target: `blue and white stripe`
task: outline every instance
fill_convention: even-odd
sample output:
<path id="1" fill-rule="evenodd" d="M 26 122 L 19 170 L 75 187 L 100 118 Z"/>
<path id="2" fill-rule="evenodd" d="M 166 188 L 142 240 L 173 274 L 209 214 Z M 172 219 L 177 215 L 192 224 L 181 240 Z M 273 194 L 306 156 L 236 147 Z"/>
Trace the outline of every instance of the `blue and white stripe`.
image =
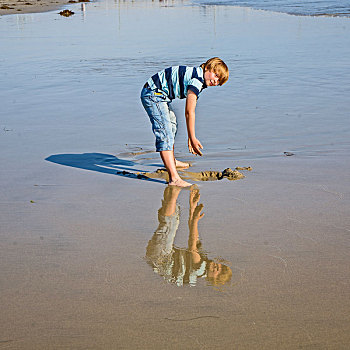
<path id="1" fill-rule="evenodd" d="M 165 69 L 152 76 L 147 82 L 149 86 L 152 90 L 158 89 L 163 91 L 169 98 L 171 100 L 178 98 L 182 99 L 187 97 L 188 90 L 193 91 L 198 98 L 203 89 L 206 87 L 204 82 L 203 71 L 201 67 L 174 66 Z"/>

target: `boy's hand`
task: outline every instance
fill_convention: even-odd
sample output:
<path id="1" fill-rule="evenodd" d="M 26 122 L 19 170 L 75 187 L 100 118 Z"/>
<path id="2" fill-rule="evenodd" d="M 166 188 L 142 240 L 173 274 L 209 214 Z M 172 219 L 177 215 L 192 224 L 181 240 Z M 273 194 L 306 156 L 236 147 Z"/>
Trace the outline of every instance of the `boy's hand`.
<path id="1" fill-rule="evenodd" d="M 191 140 L 189 137 L 188 142 L 188 144 L 189 152 L 193 154 L 202 156 L 202 151 L 201 153 L 200 149 L 203 149 L 203 147 L 198 139 L 195 138 Z"/>

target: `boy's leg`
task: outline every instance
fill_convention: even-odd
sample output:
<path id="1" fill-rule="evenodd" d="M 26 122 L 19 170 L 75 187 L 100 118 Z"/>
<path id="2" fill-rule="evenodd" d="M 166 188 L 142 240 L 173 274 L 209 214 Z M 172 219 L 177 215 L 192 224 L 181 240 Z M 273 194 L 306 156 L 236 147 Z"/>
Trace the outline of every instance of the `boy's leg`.
<path id="1" fill-rule="evenodd" d="M 169 185 L 173 185 L 183 187 L 191 186 L 191 184 L 181 179 L 176 169 L 173 147 L 176 130 L 176 118 L 174 112 L 170 113 L 169 106 L 170 100 L 160 94 L 160 93 L 144 88 L 141 93 L 141 97 L 142 103 L 149 117 L 152 124 L 152 130 L 156 137 L 156 150 L 158 151 L 169 174 Z"/>
<path id="2" fill-rule="evenodd" d="M 177 160 L 174 156 L 175 166 L 178 168 L 187 168 L 191 165 L 188 163 Z"/>
<path id="3" fill-rule="evenodd" d="M 169 175 L 169 185 L 172 185 L 182 187 L 186 187 L 191 186 L 191 183 L 189 183 L 181 179 L 178 173 L 176 168 L 174 156 L 174 152 L 172 151 L 160 151 L 160 155 L 167 170 Z"/>
<path id="4" fill-rule="evenodd" d="M 169 116 L 171 124 L 171 128 L 174 139 L 174 141 L 177 133 L 177 121 L 175 113 L 172 108 L 170 104 L 168 104 L 169 110 Z M 174 155 L 175 166 L 178 168 L 187 168 L 191 165 L 188 163 L 182 162 L 176 159 Z M 174 151 L 174 146 L 173 148 L 173 153 Z"/>

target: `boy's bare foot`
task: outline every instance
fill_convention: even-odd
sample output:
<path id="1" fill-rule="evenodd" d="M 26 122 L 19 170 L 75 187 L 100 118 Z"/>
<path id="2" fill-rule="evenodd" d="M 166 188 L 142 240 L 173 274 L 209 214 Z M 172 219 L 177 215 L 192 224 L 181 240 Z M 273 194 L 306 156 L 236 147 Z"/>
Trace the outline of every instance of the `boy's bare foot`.
<path id="1" fill-rule="evenodd" d="M 190 164 L 185 162 L 180 161 L 176 159 L 175 160 L 175 166 L 178 168 L 186 168 L 190 167 Z"/>
<path id="2" fill-rule="evenodd" d="M 168 183 L 169 186 L 188 187 L 192 186 L 192 184 L 185 181 L 180 178 L 180 179 L 175 180 Z"/>
<path id="3" fill-rule="evenodd" d="M 164 198 L 167 199 L 171 198 L 177 195 L 181 192 L 182 188 L 178 186 L 167 186 L 164 192 Z"/>
<path id="4" fill-rule="evenodd" d="M 197 206 L 200 199 L 200 195 L 199 190 L 198 188 L 195 188 L 191 189 L 189 200 L 190 207 L 194 207 Z"/>

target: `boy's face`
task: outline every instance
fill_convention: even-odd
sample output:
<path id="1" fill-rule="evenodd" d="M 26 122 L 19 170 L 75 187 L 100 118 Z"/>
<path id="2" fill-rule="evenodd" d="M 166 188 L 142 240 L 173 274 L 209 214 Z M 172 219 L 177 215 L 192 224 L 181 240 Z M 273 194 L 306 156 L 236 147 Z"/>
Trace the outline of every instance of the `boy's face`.
<path id="1" fill-rule="evenodd" d="M 204 73 L 204 79 L 207 86 L 215 86 L 219 85 L 219 76 L 215 73 L 211 71 L 207 70 Z"/>
<path id="2" fill-rule="evenodd" d="M 220 263 L 210 262 L 209 267 L 208 265 L 207 277 L 215 279 L 218 277 L 222 270 L 222 265 Z"/>

